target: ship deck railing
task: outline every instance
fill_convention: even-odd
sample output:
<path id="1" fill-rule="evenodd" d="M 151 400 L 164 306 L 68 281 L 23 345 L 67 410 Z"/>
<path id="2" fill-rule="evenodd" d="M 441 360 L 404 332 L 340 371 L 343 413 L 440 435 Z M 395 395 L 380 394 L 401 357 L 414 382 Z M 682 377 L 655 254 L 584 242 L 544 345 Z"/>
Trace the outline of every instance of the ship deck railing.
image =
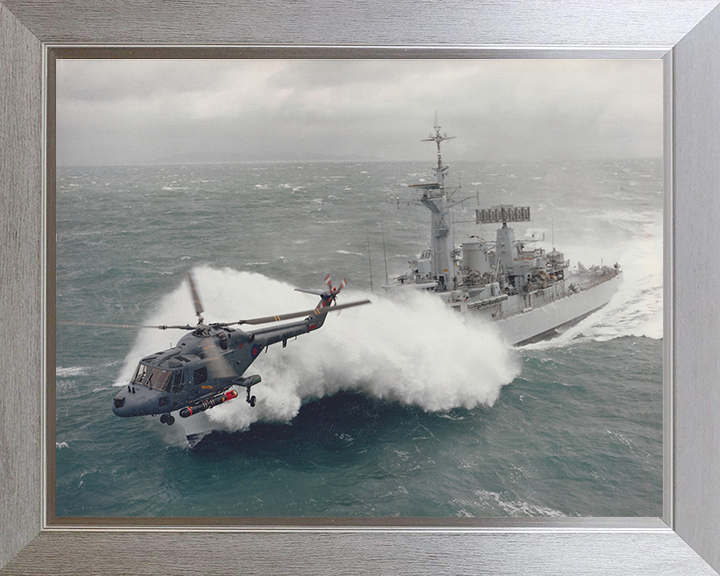
<path id="1" fill-rule="evenodd" d="M 509 302 L 504 308 L 502 317 L 506 317 L 529 311 L 535 308 L 540 307 L 568 296 L 567 292 L 563 289 L 558 293 L 558 286 L 562 285 L 558 283 L 554 283 L 546 288 L 537 289 L 522 295 L 524 297 L 518 299 L 513 305 Z"/>
<path id="2" fill-rule="evenodd" d="M 592 288 L 610 280 L 616 277 L 619 273 L 618 271 L 611 269 L 606 269 L 603 273 L 594 277 L 590 279 L 580 281 L 580 290 L 586 290 Z"/>

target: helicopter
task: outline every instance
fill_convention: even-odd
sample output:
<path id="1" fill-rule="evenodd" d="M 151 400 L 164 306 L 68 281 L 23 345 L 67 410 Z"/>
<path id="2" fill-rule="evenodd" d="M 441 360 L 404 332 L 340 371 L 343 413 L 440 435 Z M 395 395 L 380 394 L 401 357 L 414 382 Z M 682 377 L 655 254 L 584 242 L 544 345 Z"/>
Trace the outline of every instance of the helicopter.
<path id="1" fill-rule="evenodd" d="M 202 316 L 203 308 L 192 274 L 188 273 L 189 285 L 198 321 L 196 325 L 154 326 L 145 325 L 103 324 L 84 322 L 60 322 L 64 324 L 124 328 L 153 328 L 162 330 L 177 329 L 191 332 L 180 338 L 175 347 L 142 358 L 129 382 L 113 399 L 113 413 L 121 417 L 131 417 L 160 414 L 160 422 L 172 426 L 176 418 L 170 413 L 178 411 L 180 418 L 187 418 L 238 397 L 238 392 L 232 387 L 245 387 L 246 401 L 253 408 L 256 404 L 256 397 L 251 394 L 252 387 L 262 382 L 258 374 L 244 376 L 245 372 L 263 350 L 280 341 L 285 348 L 289 339 L 314 331 L 323 326 L 327 313 L 370 303 L 368 299 L 338 305 L 336 301 L 338 294 L 347 284 L 345 279 L 335 288 L 329 274 L 325 279 L 328 288 L 324 290 L 295 290 L 320 296 L 320 301 L 315 309 L 274 316 L 206 324 Z M 246 331 L 232 326 L 267 324 L 305 316 L 303 320 L 277 326 L 272 326 Z"/>

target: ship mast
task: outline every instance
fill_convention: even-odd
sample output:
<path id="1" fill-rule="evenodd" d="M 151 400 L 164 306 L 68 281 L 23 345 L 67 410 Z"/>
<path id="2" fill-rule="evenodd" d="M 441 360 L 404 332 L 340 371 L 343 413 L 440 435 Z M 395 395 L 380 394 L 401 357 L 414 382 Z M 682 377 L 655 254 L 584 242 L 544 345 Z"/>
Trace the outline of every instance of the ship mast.
<path id="1" fill-rule="evenodd" d="M 423 189 L 423 194 L 419 201 L 431 211 L 431 267 L 433 275 L 437 283 L 436 291 L 444 291 L 456 288 L 458 284 L 455 267 L 454 254 L 455 248 L 452 221 L 448 210 L 453 204 L 448 204 L 448 200 L 444 182 L 449 166 L 443 165 L 441 151 L 441 142 L 455 138 L 442 133 L 436 112 L 434 126 L 435 134 L 430 134 L 429 138 L 421 140 L 435 142 L 437 146 L 437 165 L 434 169 L 436 174 L 436 182 L 411 185 L 411 186 Z"/>
<path id="2" fill-rule="evenodd" d="M 438 187 L 444 191 L 444 174 L 449 168 L 449 166 L 443 166 L 442 162 L 441 143 L 446 140 L 454 139 L 456 137 L 440 133 L 441 127 L 439 124 L 437 112 L 436 111 L 434 125 L 435 135 L 430 134 L 430 137 L 420 141 L 431 141 L 436 142 L 437 148 L 437 166 L 435 169 Z"/>

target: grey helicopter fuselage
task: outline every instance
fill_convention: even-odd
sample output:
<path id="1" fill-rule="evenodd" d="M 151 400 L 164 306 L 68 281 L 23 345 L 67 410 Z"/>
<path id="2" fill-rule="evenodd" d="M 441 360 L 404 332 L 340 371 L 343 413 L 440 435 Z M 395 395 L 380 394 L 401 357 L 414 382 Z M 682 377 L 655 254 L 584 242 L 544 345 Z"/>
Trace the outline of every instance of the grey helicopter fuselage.
<path id="1" fill-rule="evenodd" d="M 276 327 L 265 328 L 249 332 L 223 325 L 200 325 L 191 332 L 180 339 L 174 348 L 150 355 L 141 359 L 131 381 L 114 397 L 113 412 L 118 416 L 125 417 L 164 414 L 176 411 L 221 394 L 233 386 L 241 386 L 248 389 L 248 402 L 250 402 L 250 388 L 261 380 L 259 376 L 243 377 L 244 373 L 265 348 L 280 341 L 285 345 L 289 339 L 322 327 L 329 309 L 318 308 L 305 320 Z M 229 369 L 226 374 L 216 375 L 210 367 L 208 354 L 220 354 Z M 207 339 L 212 339 L 215 345 L 207 346 Z"/>
<path id="2" fill-rule="evenodd" d="M 188 325 L 140 325 L 100 323 L 81 321 L 58 321 L 62 324 L 118 328 L 148 328 L 166 330 L 186 330 L 190 332 L 180 339 L 175 347 L 142 358 L 130 380 L 113 399 L 113 413 L 121 417 L 133 417 L 159 414 L 161 423 L 173 425 L 175 418 L 171 413 L 177 411 L 180 418 L 186 418 L 238 397 L 237 387 L 245 387 L 246 401 L 253 408 L 257 398 L 251 395 L 251 388 L 262 381 L 259 375 L 244 376 L 245 372 L 261 353 L 271 345 L 280 342 L 285 346 L 289 340 L 322 327 L 329 312 L 338 312 L 344 309 L 371 303 L 366 299 L 343 304 L 336 304 L 337 295 L 348 284 L 345 279 L 334 288 L 329 274 L 324 278 L 328 289 L 312 290 L 298 288 L 294 290 L 320 296 L 320 301 L 314 309 L 278 315 L 227 322 L 205 324 L 202 316 L 203 308 L 191 272 L 187 277 L 198 321 L 195 327 Z M 244 330 L 232 327 L 241 325 L 265 327 Z"/>

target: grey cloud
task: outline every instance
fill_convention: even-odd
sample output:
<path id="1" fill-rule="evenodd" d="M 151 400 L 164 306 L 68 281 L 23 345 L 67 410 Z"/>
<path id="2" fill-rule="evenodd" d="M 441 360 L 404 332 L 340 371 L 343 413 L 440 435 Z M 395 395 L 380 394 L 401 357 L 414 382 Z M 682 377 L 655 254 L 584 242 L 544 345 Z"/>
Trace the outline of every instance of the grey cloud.
<path id="1" fill-rule="evenodd" d="M 420 159 L 428 153 L 419 140 L 429 133 L 437 110 L 444 130 L 459 137 L 453 144 L 457 160 L 520 158 L 556 158 L 659 156 L 662 151 L 662 64 L 658 61 L 421 60 L 163 61 L 132 60 L 128 61 L 64 61 L 58 65 L 58 161 L 65 164 L 211 161 L 348 159 Z"/>
<path id="2" fill-rule="evenodd" d="M 188 92 L 204 92 L 222 84 L 227 73 L 227 68 L 223 61 L 211 60 L 61 60 L 57 61 L 58 95 L 62 99 L 103 102 L 114 102 L 127 99 L 143 99 L 158 95 L 167 95 Z"/>

